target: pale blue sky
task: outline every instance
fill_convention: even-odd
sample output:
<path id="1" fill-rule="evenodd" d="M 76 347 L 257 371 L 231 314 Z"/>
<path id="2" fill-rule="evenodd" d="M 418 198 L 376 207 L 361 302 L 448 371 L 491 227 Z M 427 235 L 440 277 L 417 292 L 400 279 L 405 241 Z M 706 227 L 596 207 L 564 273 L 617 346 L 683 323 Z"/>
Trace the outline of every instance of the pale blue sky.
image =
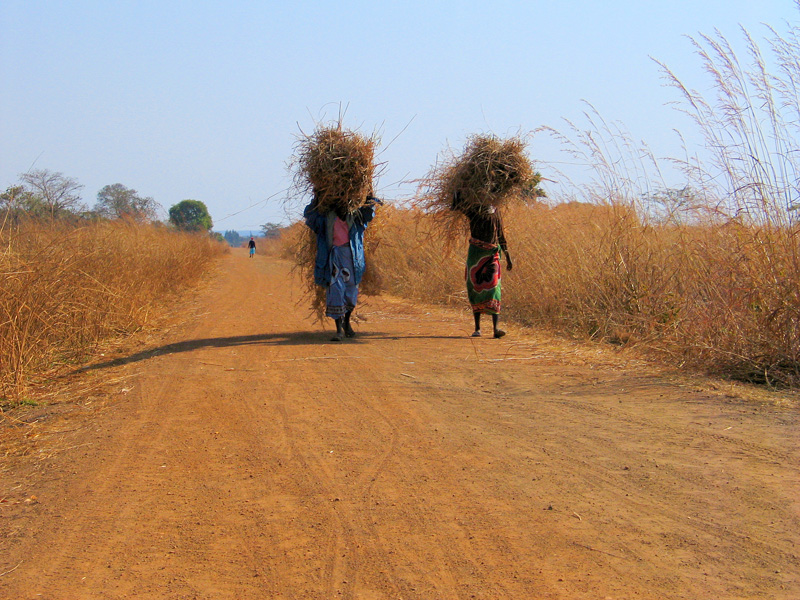
<path id="1" fill-rule="evenodd" d="M 693 87 L 703 86 L 699 63 L 686 36 L 719 31 L 738 45 L 741 24 L 759 40 L 766 35 L 765 22 L 782 31 L 800 16 L 793 0 L 661 0 L 440 2 L 280 1 L 74 1 L 0 0 L 0 187 L 4 189 L 31 167 L 60 171 L 84 184 L 83 199 L 92 206 L 102 186 L 119 182 L 155 199 L 166 208 L 187 197 L 207 203 L 218 230 L 255 228 L 268 221 L 286 221 L 282 201 L 291 179 L 286 167 L 300 129 L 311 132 L 316 121 L 336 118 L 341 104 L 347 106 L 345 125 L 369 133 L 378 130 L 383 141 L 380 193 L 389 199 L 407 197 L 415 187 L 406 181 L 424 176 L 447 144 L 459 149 L 473 133 L 517 134 L 545 125 L 561 127 L 563 119 L 579 120 L 588 100 L 608 121 L 622 121 L 635 137 L 643 139 L 659 154 L 674 151 L 672 128 L 688 125 L 667 103 L 678 99 L 674 91 L 663 86 L 654 57 L 667 64 Z M 534 135 L 528 150 L 546 177 L 546 161 L 560 160 L 550 142 Z"/>

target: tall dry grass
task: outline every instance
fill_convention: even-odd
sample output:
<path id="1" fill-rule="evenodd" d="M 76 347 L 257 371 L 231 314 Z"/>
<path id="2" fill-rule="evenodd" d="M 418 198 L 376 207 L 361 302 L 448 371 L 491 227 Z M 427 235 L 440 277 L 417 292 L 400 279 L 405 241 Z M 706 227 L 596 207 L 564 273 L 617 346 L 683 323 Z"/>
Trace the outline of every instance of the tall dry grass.
<path id="1" fill-rule="evenodd" d="M 262 237 L 255 238 L 256 248 L 256 254 L 271 257 L 281 257 L 283 253 L 284 244 L 281 239 L 282 229 L 281 234 L 269 237 L 268 238 Z"/>
<path id="2" fill-rule="evenodd" d="M 28 383 L 57 365 L 79 360 L 103 339 L 139 329 L 146 324 L 158 302 L 196 280 L 207 268 L 211 257 L 223 251 L 225 247 L 205 236 L 176 233 L 165 228 L 118 222 L 107 222 L 78 227 L 56 223 L 23 222 L 17 226 L 0 228 L 0 390 L 4 397 L 17 398 Z"/>
<path id="3" fill-rule="evenodd" d="M 743 380 L 795 386 L 800 384 L 800 271 L 797 232 L 731 221 L 696 224 L 648 224 L 629 205 L 563 204 L 509 207 L 504 215 L 510 251 L 514 257 L 514 270 L 503 274 L 503 318 L 581 338 L 635 346 L 673 364 Z M 383 291 L 413 299 L 468 308 L 464 278 L 465 244 L 454 252 L 445 252 L 437 238 L 430 235 L 434 220 L 418 211 L 383 207 L 381 236 L 369 267 L 376 271 Z"/>
<path id="4" fill-rule="evenodd" d="M 515 273 L 504 281 L 509 299 L 509 314 L 519 319 L 621 344 L 636 344 L 674 363 L 744 380 L 796 385 L 800 382 L 800 297 L 800 265 L 797 261 L 798 243 L 796 231 L 732 220 L 685 224 L 649 224 L 628 206 L 566 205 L 540 208 L 516 215 L 509 227 L 509 236 L 523 251 L 516 256 Z"/>

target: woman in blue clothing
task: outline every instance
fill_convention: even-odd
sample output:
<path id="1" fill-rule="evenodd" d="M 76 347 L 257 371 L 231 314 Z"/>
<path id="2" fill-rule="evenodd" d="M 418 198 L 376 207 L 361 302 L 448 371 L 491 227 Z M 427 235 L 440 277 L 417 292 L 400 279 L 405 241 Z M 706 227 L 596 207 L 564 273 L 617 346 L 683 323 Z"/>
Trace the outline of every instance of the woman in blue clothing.
<path id="1" fill-rule="evenodd" d="M 314 271 L 315 283 L 326 288 L 326 316 L 333 318 L 336 325 L 336 333 L 331 341 L 341 341 L 343 337 L 351 338 L 355 336 L 350 320 L 358 299 L 358 287 L 365 271 L 364 232 L 375 213 L 375 204 L 383 204 L 378 199 L 370 195 L 362 207 L 346 214 L 342 209 L 321 213 L 316 208 L 317 203 L 316 198 L 304 209 L 304 217 L 307 225 L 317 236 L 317 247 Z"/>

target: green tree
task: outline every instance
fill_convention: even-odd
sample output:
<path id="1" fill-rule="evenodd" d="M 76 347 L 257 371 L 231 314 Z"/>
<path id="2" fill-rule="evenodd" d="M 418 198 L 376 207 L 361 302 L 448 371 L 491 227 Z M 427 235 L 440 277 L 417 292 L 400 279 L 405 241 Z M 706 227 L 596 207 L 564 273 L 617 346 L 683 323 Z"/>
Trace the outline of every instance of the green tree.
<path id="1" fill-rule="evenodd" d="M 17 224 L 26 217 L 33 215 L 31 208 L 34 204 L 34 199 L 31 193 L 22 186 L 16 185 L 7 188 L 5 192 L 0 193 L 0 229 L 7 224 Z"/>
<path id="2" fill-rule="evenodd" d="M 177 228 L 186 231 L 208 231 L 213 227 L 213 222 L 206 206 L 202 201 L 187 199 L 172 206 L 169 210 L 169 221 Z"/>
<path id="3" fill-rule="evenodd" d="M 152 197 L 145 197 L 139 196 L 138 192 L 119 183 L 104 186 L 97 194 L 97 202 L 94 208 L 97 214 L 103 217 L 111 219 L 132 219 L 138 222 L 149 222 L 157 219 L 158 205 Z"/>

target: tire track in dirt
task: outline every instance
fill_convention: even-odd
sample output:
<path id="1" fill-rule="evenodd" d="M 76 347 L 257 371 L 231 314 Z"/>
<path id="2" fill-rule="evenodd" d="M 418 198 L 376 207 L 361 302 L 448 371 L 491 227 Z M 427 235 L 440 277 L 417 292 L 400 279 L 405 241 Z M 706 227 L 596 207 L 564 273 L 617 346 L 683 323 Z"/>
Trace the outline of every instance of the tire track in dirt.
<path id="1" fill-rule="evenodd" d="M 110 505 L 103 499 L 136 494 L 143 488 L 153 483 L 155 473 L 141 471 L 141 465 L 153 465 L 155 449 L 165 442 L 166 426 L 156 415 L 160 404 L 173 386 L 170 380 L 157 381 L 154 392 L 143 397 L 139 380 L 129 398 L 136 401 L 138 406 L 133 422 L 125 422 L 115 438 L 113 453 L 102 457 L 103 471 L 88 474 L 69 498 L 63 498 L 73 516 L 57 525 L 53 536 L 60 541 L 51 548 L 47 564 L 40 575 L 43 582 L 70 572 L 91 571 L 91 565 L 100 563 L 126 540 L 130 533 L 127 523 L 140 522 L 145 530 L 157 530 L 141 502 Z M 105 522 L 101 537 L 93 524 L 102 518 Z M 135 471 L 140 471 L 135 479 L 129 477 Z"/>
<path id="2" fill-rule="evenodd" d="M 287 386 L 297 386 L 300 395 L 313 396 L 316 391 L 323 389 L 337 416 L 335 420 L 336 430 L 328 438 L 323 436 L 328 448 L 316 446 L 317 452 L 301 458 L 303 466 L 319 482 L 330 502 L 332 516 L 336 523 L 337 536 L 326 571 L 328 581 L 327 592 L 332 597 L 355 598 L 364 590 L 358 589 L 366 583 L 360 580 L 359 573 L 364 565 L 372 568 L 380 563 L 380 552 L 371 552 L 365 544 L 358 542 L 358 538 L 366 535 L 374 540 L 370 519 L 370 490 L 387 462 L 395 452 L 397 439 L 395 426 L 361 395 L 352 396 L 348 388 L 351 381 L 346 373 L 326 373 L 324 381 L 315 376 L 313 369 L 305 369 L 301 377 L 286 382 Z M 378 417 L 384 428 L 377 426 L 375 421 L 370 420 L 368 430 L 378 430 L 360 443 L 372 449 L 358 453 L 364 455 L 343 469 L 335 465 L 341 455 L 352 456 L 340 439 L 354 436 L 359 424 L 350 422 L 344 415 L 357 414 L 356 405 L 359 410 Z M 378 588 L 400 593 L 393 585 L 391 577 L 381 578 Z M 358 357 L 348 357 L 345 349 L 339 361 L 343 363 L 364 362 Z M 381 388 L 370 386 L 370 396 L 378 398 L 383 396 Z M 302 449 L 294 447 L 295 456 L 302 456 Z M 303 448 L 314 447 L 304 440 Z M 367 423 L 362 423 L 362 431 L 367 430 Z M 300 433 L 295 431 L 292 437 L 297 437 Z M 310 435 L 308 428 L 303 434 Z"/>
<path id="3" fill-rule="evenodd" d="M 78 519 L 56 533 L 60 543 L 72 553 L 53 556 L 43 581 L 76 570 L 91 572 L 92 564 L 124 565 L 135 573 L 137 558 L 120 553 L 119 548 L 157 546 L 157 550 L 147 550 L 141 559 L 152 565 L 178 552 L 190 557 L 197 553 L 196 547 L 220 545 L 241 548 L 252 547 L 251 539 L 234 528 L 226 531 L 226 542 L 216 542 L 202 526 L 185 536 L 180 536 L 175 532 L 186 527 L 180 522 L 206 518 L 202 510 L 197 510 L 196 502 L 211 494 L 222 497 L 220 487 L 188 479 L 200 461 L 183 461 L 187 454 L 203 454 L 208 445 L 202 441 L 204 435 L 213 435 L 213 431 L 198 424 L 209 417 L 181 394 L 182 379 L 155 377 L 151 385 L 147 378 L 140 378 L 137 384 L 135 417 L 118 432 L 112 460 L 103 459 L 106 464 L 75 496 L 90 510 L 77 510 Z M 111 576 L 103 575 L 97 585 L 120 597 L 146 592 L 146 585 L 115 573 Z M 152 358 L 153 364 L 167 362 L 166 371 L 182 372 L 189 379 L 202 377 L 203 361 L 187 363 L 179 354 Z M 137 501 L 120 505 L 111 519 L 97 530 L 98 512 L 90 507 L 108 507 L 105 498 L 121 497 L 135 496 Z M 200 333 L 209 331 L 208 322 L 202 322 L 188 333 L 187 340 L 196 339 Z M 176 519 L 174 504 L 183 500 L 190 508 Z M 149 538 L 171 535 L 174 539 L 166 544 L 154 544 Z M 176 471 L 179 483 L 170 485 L 168 471 Z M 237 425 L 238 432 L 248 431 L 245 419 Z M 189 441 L 179 433 L 187 430 L 193 432 Z M 251 570 L 257 562 L 252 556 L 249 561 Z M 256 433 L 250 429 L 248 438 L 254 439 Z M 80 557 L 75 557 L 75 548 L 81 548 Z M 85 575 L 80 582 L 92 585 Z M 173 438 L 180 445 L 176 448 L 169 440 Z M 185 537 L 184 542 L 175 542 L 179 537 Z M 202 440 L 195 445 L 190 439 Z M 158 509 L 165 503 L 167 509 Z"/>
<path id="4" fill-rule="evenodd" d="M 761 470 L 782 470 L 791 479 L 791 469 L 779 467 L 790 464 L 790 453 L 763 444 L 708 431 L 699 427 L 696 418 L 680 427 L 663 420 L 628 414 L 618 408 L 575 401 L 553 400 L 577 418 L 586 419 L 580 415 L 594 415 L 618 427 L 613 437 L 604 432 L 607 444 L 610 438 L 622 438 L 643 429 L 659 432 L 657 443 L 671 445 L 669 452 L 652 453 L 639 470 L 635 468 L 636 456 L 629 456 L 622 461 L 634 468 L 620 469 L 621 463 L 617 460 L 614 468 L 594 472 L 597 488 L 621 487 L 629 495 L 637 494 L 645 507 L 649 505 L 647 499 L 667 494 L 679 499 L 684 491 L 727 485 L 726 502 L 732 501 L 738 513 L 745 514 L 774 509 L 773 523 L 761 522 L 761 530 L 771 527 L 777 521 L 788 522 L 792 520 L 792 498 L 788 496 L 777 503 L 771 495 L 761 493 L 758 487 L 739 480 L 744 476 L 737 472 L 737 466 L 747 460 Z M 793 555 L 760 539 L 751 522 L 748 530 L 737 531 L 725 523 L 705 519 L 704 515 L 716 511 L 694 509 L 689 516 L 685 507 L 692 505 L 688 500 L 682 503 L 676 502 L 662 510 L 662 515 L 670 517 L 676 525 L 672 531 L 679 531 L 687 518 L 692 519 L 691 530 L 701 529 L 718 543 L 726 543 L 733 548 L 749 545 L 754 555 L 777 556 L 782 560 L 792 561 Z M 729 422 L 734 424 L 739 420 L 742 407 L 736 404 L 726 409 L 724 401 L 716 400 L 721 411 L 714 418 L 718 429 L 730 429 L 734 426 L 723 427 Z M 587 450 L 578 454 L 586 455 L 601 445 L 596 438 L 583 445 Z M 642 388 L 628 385 L 629 394 L 640 394 Z M 590 472 L 589 467 L 597 464 L 597 460 L 584 462 L 584 472 Z M 609 401 L 617 401 L 618 396 L 613 393 Z M 659 474 L 657 478 L 650 475 L 656 468 Z M 612 412 L 615 417 L 612 421 L 605 418 Z M 595 390 L 595 398 L 603 391 Z M 692 414 L 688 410 L 683 418 Z M 644 469 L 644 475 L 636 475 Z M 626 479 L 633 480 L 621 485 Z"/>
<path id="5" fill-rule="evenodd" d="M 606 496 L 616 497 L 615 502 L 623 505 L 632 503 L 632 496 L 639 496 L 638 508 L 628 519 L 628 526 L 637 521 L 636 514 L 646 521 L 654 505 L 663 505 L 663 499 L 681 487 L 677 482 L 696 492 L 699 479 L 683 476 L 681 469 L 674 469 L 673 475 L 665 477 L 664 469 L 652 480 L 657 486 L 649 485 L 640 490 L 641 484 L 631 481 L 630 473 L 635 471 L 623 470 L 623 465 L 637 466 L 629 456 L 637 456 L 630 451 L 628 459 L 608 452 L 620 448 L 613 441 L 615 437 L 623 439 L 647 430 L 654 435 L 653 442 L 657 444 L 659 439 L 668 439 L 681 432 L 676 429 L 664 431 L 657 419 L 644 420 L 639 418 L 636 428 L 630 426 L 631 419 L 615 416 L 621 411 L 594 411 L 602 417 L 605 429 L 592 427 L 586 420 L 582 406 L 545 394 L 540 400 L 547 408 L 531 407 L 538 418 L 558 422 L 549 427 L 545 422 L 532 423 L 530 432 L 517 430 L 508 437 L 518 440 L 526 439 L 529 433 L 535 435 L 554 431 L 560 428 L 568 432 L 580 432 L 585 441 L 573 436 L 569 438 L 569 446 L 551 443 L 546 446 L 551 450 L 543 458 L 542 462 L 547 462 L 549 471 L 564 474 L 555 482 L 560 482 L 556 487 L 567 489 L 579 485 L 583 492 L 582 505 L 598 491 L 606 490 Z M 660 521 L 670 525 L 658 525 L 659 529 L 696 532 L 698 520 L 685 527 L 686 514 L 692 507 L 692 501 L 684 503 L 675 502 L 675 509 L 668 512 Z M 726 524 L 708 536 L 708 546 L 726 543 L 734 553 L 740 540 L 735 532 L 729 533 Z M 582 526 L 590 535 L 584 538 L 578 537 L 573 540 L 575 545 L 584 549 L 590 554 L 603 552 L 594 540 L 599 532 L 594 528 Z M 774 547 L 765 550 L 773 563 L 789 564 L 793 562 L 793 554 L 784 543 L 784 551 L 775 551 Z M 613 542 L 605 556 L 631 556 L 629 547 Z M 500 428 L 495 413 L 478 424 L 477 428 L 487 431 Z M 632 529 L 626 539 L 648 539 L 648 529 Z M 683 437 L 671 442 L 671 452 L 685 453 L 681 449 L 684 440 L 692 436 L 684 433 Z M 586 517 L 596 518 L 591 512 L 587 513 L 581 508 L 577 508 L 573 515 L 576 519 L 575 524 L 583 522 Z M 762 550 L 754 542 L 746 551 L 749 560 L 759 556 Z M 639 552 L 635 555 L 643 568 L 648 564 L 647 553 Z M 796 515 L 787 512 L 789 527 L 797 526 Z M 770 576 L 767 562 L 760 562 L 764 579 Z M 650 569 L 653 581 L 660 576 L 660 566 Z M 519 413 L 512 422 L 524 422 L 528 415 Z M 602 464 L 616 461 L 616 467 L 606 469 Z M 453 420 L 464 417 L 453 411 L 449 416 Z M 465 393 L 463 388 L 454 392 L 453 403 L 457 402 L 458 392 Z M 758 512 L 758 504 L 750 501 L 747 505 Z M 662 384 L 661 392 L 670 392 L 669 387 Z M 708 399 L 708 405 L 712 406 L 720 400 Z M 637 452 L 648 449 L 644 444 L 640 444 Z M 600 437 L 592 434 L 596 431 L 604 432 Z M 552 407 L 555 417 L 547 415 Z M 602 390 L 594 390 L 591 394 L 602 393 Z M 721 507 L 715 506 L 715 512 L 719 513 Z M 788 489 L 797 489 L 796 480 L 794 485 Z M 629 506 L 625 511 L 631 511 L 635 507 Z M 541 458 L 542 452 L 534 452 Z M 694 536 L 683 534 L 687 539 Z M 711 470 L 706 476 L 715 474 Z M 759 486 L 748 486 L 757 490 Z M 703 545 L 692 541 L 695 546 Z"/>
<path id="6" fill-rule="evenodd" d="M 404 539 L 413 540 L 417 537 L 424 538 L 424 548 L 415 548 L 410 554 L 424 556 L 424 562 L 434 574 L 426 581 L 427 588 L 420 589 L 420 582 L 416 582 L 416 588 L 404 590 L 421 596 L 458 597 L 460 586 L 466 572 L 471 577 L 488 580 L 487 570 L 478 563 L 467 558 L 477 553 L 470 543 L 470 536 L 461 525 L 453 525 L 452 521 L 443 519 L 441 515 L 453 511 L 438 510 L 433 502 L 434 498 L 446 497 L 450 501 L 456 496 L 463 500 L 459 503 L 480 506 L 480 496 L 471 494 L 451 478 L 446 478 L 441 487 L 450 486 L 450 494 L 430 487 L 442 478 L 443 472 L 459 473 L 457 468 L 441 468 L 436 472 L 426 469 L 427 461 L 414 454 L 409 454 L 409 449 L 418 441 L 425 439 L 425 449 L 434 455 L 429 461 L 441 465 L 452 465 L 448 451 L 441 452 L 437 442 L 429 438 L 423 425 L 407 432 L 398 446 L 404 451 L 401 456 L 392 456 L 393 478 L 401 477 L 405 496 L 390 499 L 385 505 L 401 507 L 401 521 L 405 521 Z M 389 390 L 379 411 L 382 415 L 399 402 L 395 399 L 406 394 L 397 392 L 406 388 L 398 385 L 395 390 Z M 418 424 L 423 422 L 409 410 L 396 419 L 404 424 Z M 364 386 L 370 389 L 380 389 L 380 384 L 365 374 Z M 400 563 L 413 561 L 412 556 L 402 558 L 393 557 L 393 561 Z M 418 399 L 406 399 L 405 406 L 414 406 Z M 419 480 L 428 483 L 428 489 L 420 490 Z M 375 493 L 375 487 L 381 488 L 379 480 L 372 487 L 373 496 L 381 496 Z M 502 595 L 494 597 L 506 597 L 502 590 L 493 590 Z M 407 567 L 399 569 L 403 578 L 402 572 L 407 571 Z M 377 402 L 368 405 L 374 410 Z"/>
<path id="7" fill-rule="evenodd" d="M 321 529 L 325 533 L 324 546 L 326 550 L 323 560 L 322 576 L 325 596 L 351 598 L 352 567 L 344 560 L 348 547 L 353 545 L 353 538 L 343 521 L 334 509 L 326 508 L 324 517 L 328 522 L 327 526 Z M 332 503 L 340 500 L 337 496 L 337 492 L 332 486 L 332 475 L 320 457 L 308 452 L 305 446 L 301 447 L 296 443 L 299 433 L 292 424 L 285 406 L 281 406 L 281 411 L 285 436 L 290 450 L 287 460 L 298 464 L 306 480 L 313 482 L 318 501 Z M 289 382 L 284 380 L 283 385 L 289 385 Z M 318 447 L 314 446 L 318 452 L 322 451 Z"/>
<path id="8" fill-rule="evenodd" d="M 306 432 L 313 429 L 324 444 L 304 464 L 304 468 L 311 469 L 331 497 L 338 517 L 337 531 L 342 531 L 347 546 L 355 536 L 365 540 L 348 555 L 352 566 L 337 565 L 340 571 L 328 570 L 334 579 L 348 581 L 336 590 L 345 596 L 371 593 L 370 589 L 379 588 L 421 594 L 418 581 L 414 587 L 403 585 L 405 564 L 418 560 L 416 549 L 409 551 L 392 542 L 396 535 L 387 536 L 379 527 L 380 515 L 376 514 L 375 505 L 387 504 L 375 487 L 380 487 L 382 476 L 390 466 L 400 463 L 395 469 L 409 474 L 397 450 L 402 446 L 398 423 L 417 425 L 419 421 L 408 411 L 397 412 L 397 385 L 387 384 L 375 357 L 365 359 L 362 345 L 351 345 L 352 355 L 342 350 L 340 360 L 360 372 L 359 386 L 370 392 L 364 394 L 357 391 L 339 392 L 347 387 L 348 376 L 324 371 L 324 381 L 318 379 L 312 370 L 300 370 L 293 379 L 303 396 L 326 395 L 335 406 L 331 424 L 319 423 L 305 427 Z M 427 584 L 438 597 L 454 597 L 458 595 L 458 577 L 449 574 L 448 562 L 464 564 L 464 556 L 469 556 L 472 549 L 467 546 L 455 546 L 451 538 L 442 542 L 438 551 L 434 551 L 436 544 L 425 539 L 426 566 L 437 571 Z M 403 518 L 416 524 L 411 528 L 434 530 L 440 526 L 439 518 L 433 518 L 414 494 L 414 476 L 406 474 L 406 495 L 403 501 Z M 411 427 L 405 438 L 414 439 L 420 436 L 420 428 Z M 341 456 L 348 460 L 348 467 L 336 466 L 336 459 Z M 308 449 L 314 446 L 308 439 L 302 439 L 301 447 Z M 377 568 L 368 581 L 364 581 L 364 573 Z M 350 422 L 347 417 L 351 413 L 359 418 L 359 422 Z M 358 441 L 343 444 L 342 439 L 357 437 Z M 354 577 L 352 571 L 362 571 L 361 577 Z M 367 436 L 364 431 L 378 431 L 372 436 Z M 340 347 L 331 350 L 339 357 Z M 391 561 L 380 558 L 391 555 Z M 336 429 L 325 434 L 334 424 Z M 362 462 L 359 455 L 367 454 Z M 419 464 L 413 467 L 419 473 Z M 423 478 L 433 480 L 433 475 Z"/>

